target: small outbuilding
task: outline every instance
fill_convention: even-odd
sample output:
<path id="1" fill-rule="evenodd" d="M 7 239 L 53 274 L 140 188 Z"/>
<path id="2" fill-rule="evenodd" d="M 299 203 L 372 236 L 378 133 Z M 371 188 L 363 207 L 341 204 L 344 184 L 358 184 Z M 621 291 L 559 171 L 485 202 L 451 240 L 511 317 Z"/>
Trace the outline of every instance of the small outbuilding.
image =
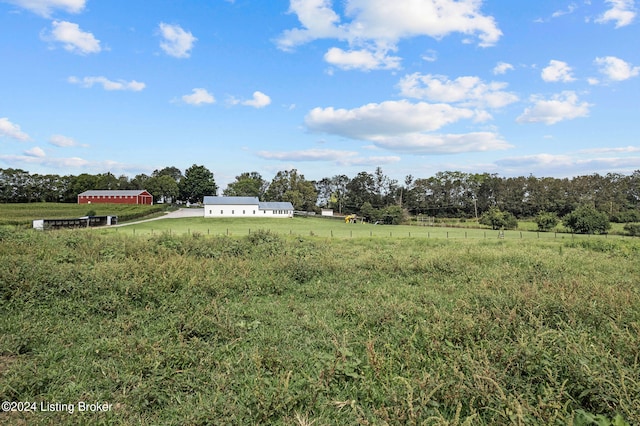
<path id="1" fill-rule="evenodd" d="M 204 207 L 204 217 L 237 217 L 288 218 L 293 217 L 294 206 L 289 202 L 260 202 L 257 197 L 235 197 L 205 196 L 203 201 Z"/>
<path id="2" fill-rule="evenodd" d="M 78 204 L 94 204 L 98 203 L 103 204 L 134 204 L 153 205 L 153 197 L 147 190 L 89 190 L 78 195 Z"/>

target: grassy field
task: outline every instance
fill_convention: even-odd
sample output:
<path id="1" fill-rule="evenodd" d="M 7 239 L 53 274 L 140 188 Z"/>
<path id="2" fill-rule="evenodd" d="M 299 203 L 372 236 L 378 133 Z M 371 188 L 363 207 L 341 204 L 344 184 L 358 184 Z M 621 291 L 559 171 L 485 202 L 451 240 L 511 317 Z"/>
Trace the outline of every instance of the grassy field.
<path id="1" fill-rule="evenodd" d="M 303 218 L 284 219 L 222 218 L 197 218 L 164 219 L 128 225 L 125 227 L 99 231 L 106 233 L 114 232 L 135 235 L 155 235 L 166 233 L 173 235 L 196 234 L 207 236 L 244 236 L 259 230 L 267 230 L 278 235 L 313 236 L 325 238 L 396 238 L 473 239 L 498 239 L 500 232 L 488 229 L 399 225 L 395 226 L 385 225 L 375 225 L 366 223 L 348 224 L 341 220 L 335 219 Z M 574 235 L 552 232 L 540 232 L 521 230 L 508 230 L 503 233 L 504 239 L 556 239 L 589 238 L 621 238 L 613 235 L 603 236 Z"/>
<path id="2" fill-rule="evenodd" d="M 370 425 L 439 424 L 443 425 L 550 424 L 640 424 L 640 240 L 628 238 L 450 238 L 410 238 L 394 234 L 403 228 L 337 224 L 348 231 L 362 229 L 363 235 L 330 239 L 315 222 L 273 221 L 273 230 L 246 232 L 240 220 L 208 234 L 194 219 L 183 223 L 189 228 L 168 234 L 174 223 L 162 220 L 118 229 L 46 232 L 0 228 L 0 401 L 37 402 L 37 412 L 0 412 L 0 424 L 183 424 Z M 80 402 L 112 404 L 107 412 L 77 412 Z M 73 406 L 76 411 L 40 411 L 40 403 Z M 367 232 L 374 229 L 394 237 L 372 238 Z M 311 223 L 320 236 L 309 236 Z"/>
<path id="3" fill-rule="evenodd" d="M 97 216 L 114 215 L 118 216 L 120 221 L 126 221 L 159 213 L 165 210 L 164 205 L 155 205 L 151 206 L 145 205 L 103 204 L 94 204 L 44 203 L 0 204 L 0 225 L 18 225 L 31 226 L 32 221 L 36 219 L 46 219 L 75 218 L 84 216 L 90 211 L 94 211 Z"/>

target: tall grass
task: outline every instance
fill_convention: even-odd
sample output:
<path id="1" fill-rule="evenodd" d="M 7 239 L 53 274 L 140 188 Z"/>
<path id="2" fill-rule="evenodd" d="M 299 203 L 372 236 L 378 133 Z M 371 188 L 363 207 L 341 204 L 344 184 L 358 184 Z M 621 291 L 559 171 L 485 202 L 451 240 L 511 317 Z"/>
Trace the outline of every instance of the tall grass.
<path id="1" fill-rule="evenodd" d="M 633 240 L 510 240 L 325 238 L 257 231 L 243 236 L 169 235 L 168 231 L 134 237 L 127 233 L 71 232 L 40 233 L 2 230 L 0 236 L 0 400 L 61 402 L 104 401 L 114 405 L 108 413 L 0 413 L 0 422 L 36 424 L 438 424 L 587 424 L 592 419 L 640 423 L 640 288 L 640 244 Z"/>

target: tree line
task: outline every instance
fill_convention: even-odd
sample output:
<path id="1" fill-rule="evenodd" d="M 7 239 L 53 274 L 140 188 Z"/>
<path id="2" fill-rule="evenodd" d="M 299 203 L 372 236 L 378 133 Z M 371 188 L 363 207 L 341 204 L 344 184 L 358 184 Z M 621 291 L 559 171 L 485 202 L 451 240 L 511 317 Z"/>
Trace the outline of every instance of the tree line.
<path id="1" fill-rule="evenodd" d="M 552 213 L 562 218 L 581 206 L 587 206 L 606 214 L 614 222 L 640 222 L 640 169 L 629 175 L 615 173 L 586 175 L 569 178 L 536 177 L 532 175 L 517 177 L 502 177 L 497 174 L 445 171 L 426 178 L 416 178 L 408 174 L 401 183 L 389 177 L 378 166 L 373 173 L 363 171 L 352 177 L 340 174 L 314 181 L 308 180 L 296 169 L 279 171 L 270 182 L 256 172 L 243 172 L 221 192 L 226 196 L 253 196 L 265 201 L 290 201 L 296 210 L 317 211 L 321 208 L 332 208 L 336 213 L 347 214 L 356 213 L 371 219 L 392 219 L 404 212 L 414 215 L 437 217 L 477 218 L 491 209 L 507 212 L 517 218 L 531 218 L 543 213 Z M 182 172 L 178 167 L 167 167 L 154 171 L 151 175 L 139 174 L 132 178 L 123 175 L 118 177 L 111 173 L 70 175 L 65 176 L 32 174 L 20 169 L 0 169 L 0 202 L 7 203 L 33 202 L 76 202 L 78 194 L 86 190 L 107 189 L 147 189 L 156 200 L 200 202 L 204 196 L 217 194 L 219 189 L 212 172 L 204 166 L 195 164 Z"/>

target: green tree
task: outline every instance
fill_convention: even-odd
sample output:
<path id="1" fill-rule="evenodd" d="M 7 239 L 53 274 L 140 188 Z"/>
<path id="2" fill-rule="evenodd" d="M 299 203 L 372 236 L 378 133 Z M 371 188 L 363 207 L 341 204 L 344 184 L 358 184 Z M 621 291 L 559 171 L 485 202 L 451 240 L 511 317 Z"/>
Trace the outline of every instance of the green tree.
<path id="1" fill-rule="evenodd" d="M 551 212 L 541 211 L 543 212 L 539 212 L 535 219 L 539 231 L 545 231 L 543 232 L 549 231 L 555 227 L 558 224 L 559 220 L 556 214 Z"/>
<path id="2" fill-rule="evenodd" d="M 286 201 L 291 202 L 295 210 L 311 211 L 315 209 L 317 198 L 317 192 L 314 183 L 306 180 L 302 174 L 298 174 L 296 168 L 289 171 L 279 171 L 273 179 L 265 193 L 266 201 Z"/>
<path id="3" fill-rule="evenodd" d="M 492 207 L 486 212 L 482 214 L 478 223 L 489 226 L 494 230 L 501 229 L 513 229 L 517 228 L 517 221 L 514 215 L 509 212 L 503 211 L 498 208 L 496 206 Z"/>
<path id="4" fill-rule="evenodd" d="M 386 207 L 382 211 L 382 216 L 385 223 L 389 224 L 398 225 L 402 223 L 405 217 L 404 210 L 400 206 L 396 205 L 391 205 Z"/>
<path id="5" fill-rule="evenodd" d="M 361 205 L 359 210 L 361 216 L 365 218 L 365 220 L 369 222 L 373 222 L 381 220 L 381 214 L 380 210 L 373 207 L 370 202 L 367 201 Z"/>
<path id="6" fill-rule="evenodd" d="M 146 180 L 145 185 L 148 192 L 152 194 L 156 202 L 160 200 L 168 202 L 176 199 L 180 193 L 178 184 L 170 175 L 161 175 L 152 177 Z"/>
<path id="7" fill-rule="evenodd" d="M 158 170 L 157 169 L 152 173 L 152 177 L 169 176 L 174 179 L 174 181 L 178 182 L 184 177 L 182 174 L 181 170 L 176 167 L 170 166 L 171 167 L 166 167 L 162 169 Z"/>
<path id="8" fill-rule="evenodd" d="M 259 173 L 254 171 L 255 172 L 245 172 L 238 176 L 236 176 L 236 180 L 228 185 L 226 189 L 223 191 L 223 195 L 228 196 L 245 196 L 263 198 L 263 196 L 267 186 L 267 182 L 262 177 Z"/>
<path id="9" fill-rule="evenodd" d="M 586 234 L 607 233 L 605 232 L 611 228 L 611 225 L 607 214 L 599 211 L 592 207 L 583 205 L 579 207 L 572 212 L 563 217 L 563 225 L 575 233 Z"/>
<path id="10" fill-rule="evenodd" d="M 193 165 L 185 171 L 184 178 L 179 181 L 179 196 L 181 200 L 193 203 L 202 202 L 204 197 L 205 196 L 216 195 L 218 188 L 215 182 L 213 173 L 204 166 L 194 165 Z"/>

